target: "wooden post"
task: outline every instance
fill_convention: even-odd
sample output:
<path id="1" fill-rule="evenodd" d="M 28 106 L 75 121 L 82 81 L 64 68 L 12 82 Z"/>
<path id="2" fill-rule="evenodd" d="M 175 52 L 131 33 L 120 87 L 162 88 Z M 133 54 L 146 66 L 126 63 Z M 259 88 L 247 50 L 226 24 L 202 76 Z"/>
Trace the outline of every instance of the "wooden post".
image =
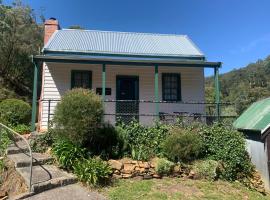
<path id="1" fill-rule="evenodd" d="M 104 63 L 102 66 L 102 95 L 103 103 L 105 100 L 106 91 L 105 93 L 106 90 L 106 66 Z"/>
<path id="2" fill-rule="evenodd" d="M 216 111 L 216 115 L 218 119 L 219 122 L 220 116 L 220 93 L 219 78 L 219 69 L 220 68 L 216 67 L 214 69 L 215 86 L 215 95 Z"/>
<path id="3" fill-rule="evenodd" d="M 158 86 L 159 82 L 158 83 L 159 76 L 158 69 L 158 65 L 155 65 L 155 76 L 154 80 L 155 100 L 155 107 L 157 118 L 159 118 L 159 84 Z"/>
<path id="4" fill-rule="evenodd" d="M 36 114 L 37 112 L 37 90 L 38 74 L 38 68 L 37 64 L 33 61 L 34 67 L 34 74 L 33 87 L 32 104 L 32 108 L 31 125 L 31 130 L 32 132 L 35 131 Z"/>

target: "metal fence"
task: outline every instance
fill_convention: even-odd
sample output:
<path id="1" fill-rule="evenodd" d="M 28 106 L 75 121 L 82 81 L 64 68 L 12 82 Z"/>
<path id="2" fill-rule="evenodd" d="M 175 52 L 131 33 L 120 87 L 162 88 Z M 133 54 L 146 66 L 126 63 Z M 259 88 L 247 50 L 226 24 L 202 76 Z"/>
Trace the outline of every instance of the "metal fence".
<path id="1" fill-rule="evenodd" d="M 118 119 L 126 123 L 127 123 L 134 119 L 145 125 L 151 125 L 155 121 L 160 121 L 166 123 L 174 123 L 180 120 L 188 122 L 197 121 L 209 124 L 213 123 L 214 121 L 227 119 L 231 120 L 235 119 L 236 115 L 229 115 L 223 112 L 227 106 L 234 106 L 234 104 L 228 103 L 223 103 L 215 104 L 217 103 L 195 102 L 184 102 L 162 101 L 140 100 L 104 100 L 104 119 L 114 125 Z M 43 105 L 43 119 L 46 118 L 47 122 L 48 126 L 54 115 L 54 110 L 57 104 L 61 100 L 57 99 L 46 99 L 41 101 Z"/>

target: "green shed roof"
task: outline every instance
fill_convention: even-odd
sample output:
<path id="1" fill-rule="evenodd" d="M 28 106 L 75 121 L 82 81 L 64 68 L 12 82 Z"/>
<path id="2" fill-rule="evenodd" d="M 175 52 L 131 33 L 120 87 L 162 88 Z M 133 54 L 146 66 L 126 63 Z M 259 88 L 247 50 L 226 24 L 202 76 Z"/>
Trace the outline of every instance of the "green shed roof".
<path id="1" fill-rule="evenodd" d="M 233 124 L 234 127 L 238 129 L 247 130 L 259 131 L 262 133 L 264 133 L 270 125 L 270 98 L 268 98 L 263 100 L 253 103 L 247 110 L 242 113 Z"/>

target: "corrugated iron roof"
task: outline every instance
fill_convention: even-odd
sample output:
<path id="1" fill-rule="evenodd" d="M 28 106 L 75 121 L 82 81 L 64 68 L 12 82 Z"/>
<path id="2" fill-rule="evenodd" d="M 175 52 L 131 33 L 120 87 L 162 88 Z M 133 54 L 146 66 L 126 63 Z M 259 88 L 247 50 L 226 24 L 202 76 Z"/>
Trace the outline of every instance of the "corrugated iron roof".
<path id="1" fill-rule="evenodd" d="M 55 32 L 43 49 L 44 53 L 49 52 L 58 52 L 81 53 L 96 53 L 105 54 L 128 55 L 154 56 L 181 57 L 195 57 L 204 58 L 204 55 L 192 41 L 185 35 L 178 35 L 146 33 L 118 32 L 91 30 L 85 30 L 63 29 Z"/>
<path id="2" fill-rule="evenodd" d="M 235 128 L 245 130 L 249 130 L 258 131 L 262 133 L 264 133 L 270 125 L 270 98 L 268 98 L 254 103 L 245 111 L 243 113 L 233 124 Z"/>

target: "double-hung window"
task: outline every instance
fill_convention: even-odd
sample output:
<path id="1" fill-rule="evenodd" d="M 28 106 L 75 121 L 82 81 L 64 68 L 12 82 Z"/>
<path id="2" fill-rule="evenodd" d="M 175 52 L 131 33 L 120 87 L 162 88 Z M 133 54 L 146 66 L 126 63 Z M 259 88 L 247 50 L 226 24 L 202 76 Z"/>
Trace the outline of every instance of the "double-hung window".
<path id="1" fill-rule="evenodd" d="M 72 70 L 71 73 L 71 88 L 82 88 L 91 89 L 92 85 L 92 73 L 91 71 L 81 70 Z"/>
<path id="2" fill-rule="evenodd" d="M 181 77 L 179 73 L 163 73 L 162 76 L 162 97 L 163 101 L 181 101 Z"/>

